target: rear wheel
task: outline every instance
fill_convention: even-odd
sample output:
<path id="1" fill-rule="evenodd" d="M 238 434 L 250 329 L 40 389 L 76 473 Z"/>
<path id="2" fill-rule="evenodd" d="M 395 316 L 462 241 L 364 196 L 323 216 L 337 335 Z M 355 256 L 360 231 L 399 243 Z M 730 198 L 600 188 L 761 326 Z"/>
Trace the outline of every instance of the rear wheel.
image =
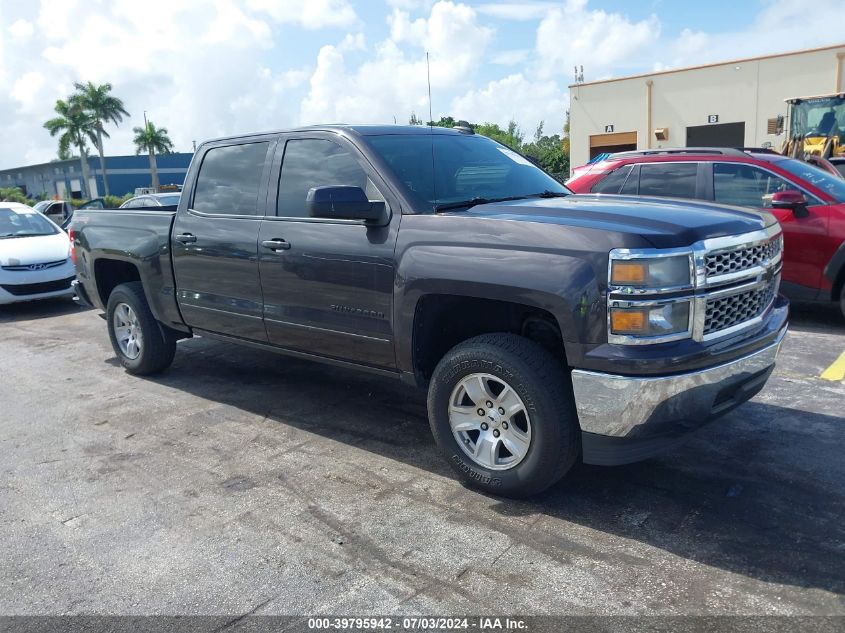
<path id="1" fill-rule="evenodd" d="M 580 452 L 580 431 L 567 376 L 561 363 L 546 350 L 530 340 L 511 334 L 489 334 L 468 340 L 449 351 L 436 367 L 431 380 L 428 399 L 429 422 L 438 445 L 451 465 L 468 485 L 498 495 L 520 497 L 536 494 L 554 484 L 573 466 Z"/>
<path id="2" fill-rule="evenodd" d="M 109 298 L 107 308 L 107 319 L 109 335 L 114 351 L 124 368 L 131 374 L 144 375 L 160 372 L 170 366 L 175 354 L 176 342 L 174 338 L 166 333 L 155 319 L 149 307 L 140 282 L 133 282 L 119 285 L 113 290 Z"/>

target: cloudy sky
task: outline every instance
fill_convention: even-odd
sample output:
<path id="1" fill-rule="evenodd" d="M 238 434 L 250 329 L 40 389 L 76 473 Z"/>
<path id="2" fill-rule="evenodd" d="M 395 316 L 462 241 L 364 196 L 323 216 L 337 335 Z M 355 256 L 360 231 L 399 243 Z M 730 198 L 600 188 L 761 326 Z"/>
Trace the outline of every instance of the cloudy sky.
<path id="1" fill-rule="evenodd" d="M 574 64 L 583 65 L 586 81 L 666 68 L 838 43 L 845 18 L 844 0 L 815 0 L 808 6 L 797 0 L 638 0 L 485 1 L 379 0 L 0 0 L 0 163 L 0 169 L 49 160 L 56 156 L 56 143 L 43 128 L 57 98 L 69 95 L 74 81 L 111 82 L 131 114 L 106 145 L 108 155 L 132 153 L 131 127 L 142 123 L 144 110 L 153 122 L 168 129 L 178 151 L 190 151 L 191 143 L 215 136 L 321 122 L 406 122 L 412 112 L 428 119 L 425 53 L 430 52 L 433 114 L 505 124 L 513 118 L 530 131 L 542 120 L 548 133 L 561 131 Z"/>

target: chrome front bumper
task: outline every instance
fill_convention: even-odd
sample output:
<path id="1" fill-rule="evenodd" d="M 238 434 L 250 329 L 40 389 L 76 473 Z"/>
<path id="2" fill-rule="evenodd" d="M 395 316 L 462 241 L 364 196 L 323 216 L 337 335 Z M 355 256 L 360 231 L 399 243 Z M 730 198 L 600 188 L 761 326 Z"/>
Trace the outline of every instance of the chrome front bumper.
<path id="1" fill-rule="evenodd" d="M 675 434 L 679 431 L 692 428 L 727 411 L 750 398 L 760 389 L 770 373 L 786 332 L 785 328 L 774 343 L 745 357 L 704 370 L 662 377 L 633 377 L 578 370 L 572 370 L 572 380 L 577 412 L 582 432 L 615 438 L 644 438 L 665 433 Z"/>

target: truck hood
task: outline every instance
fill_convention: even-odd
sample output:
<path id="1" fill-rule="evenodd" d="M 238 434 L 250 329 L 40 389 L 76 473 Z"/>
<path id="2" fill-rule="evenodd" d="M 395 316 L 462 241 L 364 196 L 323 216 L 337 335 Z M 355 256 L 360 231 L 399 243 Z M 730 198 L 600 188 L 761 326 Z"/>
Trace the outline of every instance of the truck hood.
<path id="1" fill-rule="evenodd" d="M 51 235 L 24 237 L 0 239 L 0 266 L 15 266 L 62 261 L 68 258 L 70 242 L 67 234 L 61 232 Z"/>
<path id="2" fill-rule="evenodd" d="M 516 220 L 572 226 L 639 235 L 657 248 L 668 248 L 688 246 L 697 241 L 710 238 L 746 233 L 762 229 L 777 223 L 776 218 L 768 212 L 683 199 L 590 194 L 580 195 L 575 194 L 566 197 L 545 199 L 529 199 L 480 205 L 455 214 L 493 219 Z"/>

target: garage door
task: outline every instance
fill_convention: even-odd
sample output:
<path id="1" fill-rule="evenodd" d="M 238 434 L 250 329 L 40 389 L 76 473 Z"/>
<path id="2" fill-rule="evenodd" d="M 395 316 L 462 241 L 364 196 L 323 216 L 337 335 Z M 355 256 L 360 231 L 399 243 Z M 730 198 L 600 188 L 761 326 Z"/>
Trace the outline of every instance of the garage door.
<path id="1" fill-rule="evenodd" d="M 637 134 L 635 130 L 631 132 L 626 132 L 599 134 L 590 136 L 590 160 L 599 154 L 633 150 L 637 149 Z"/>
<path id="2" fill-rule="evenodd" d="M 687 132 L 686 147 L 734 147 L 739 148 L 745 145 L 745 122 L 735 122 L 687 127 Z"/>

